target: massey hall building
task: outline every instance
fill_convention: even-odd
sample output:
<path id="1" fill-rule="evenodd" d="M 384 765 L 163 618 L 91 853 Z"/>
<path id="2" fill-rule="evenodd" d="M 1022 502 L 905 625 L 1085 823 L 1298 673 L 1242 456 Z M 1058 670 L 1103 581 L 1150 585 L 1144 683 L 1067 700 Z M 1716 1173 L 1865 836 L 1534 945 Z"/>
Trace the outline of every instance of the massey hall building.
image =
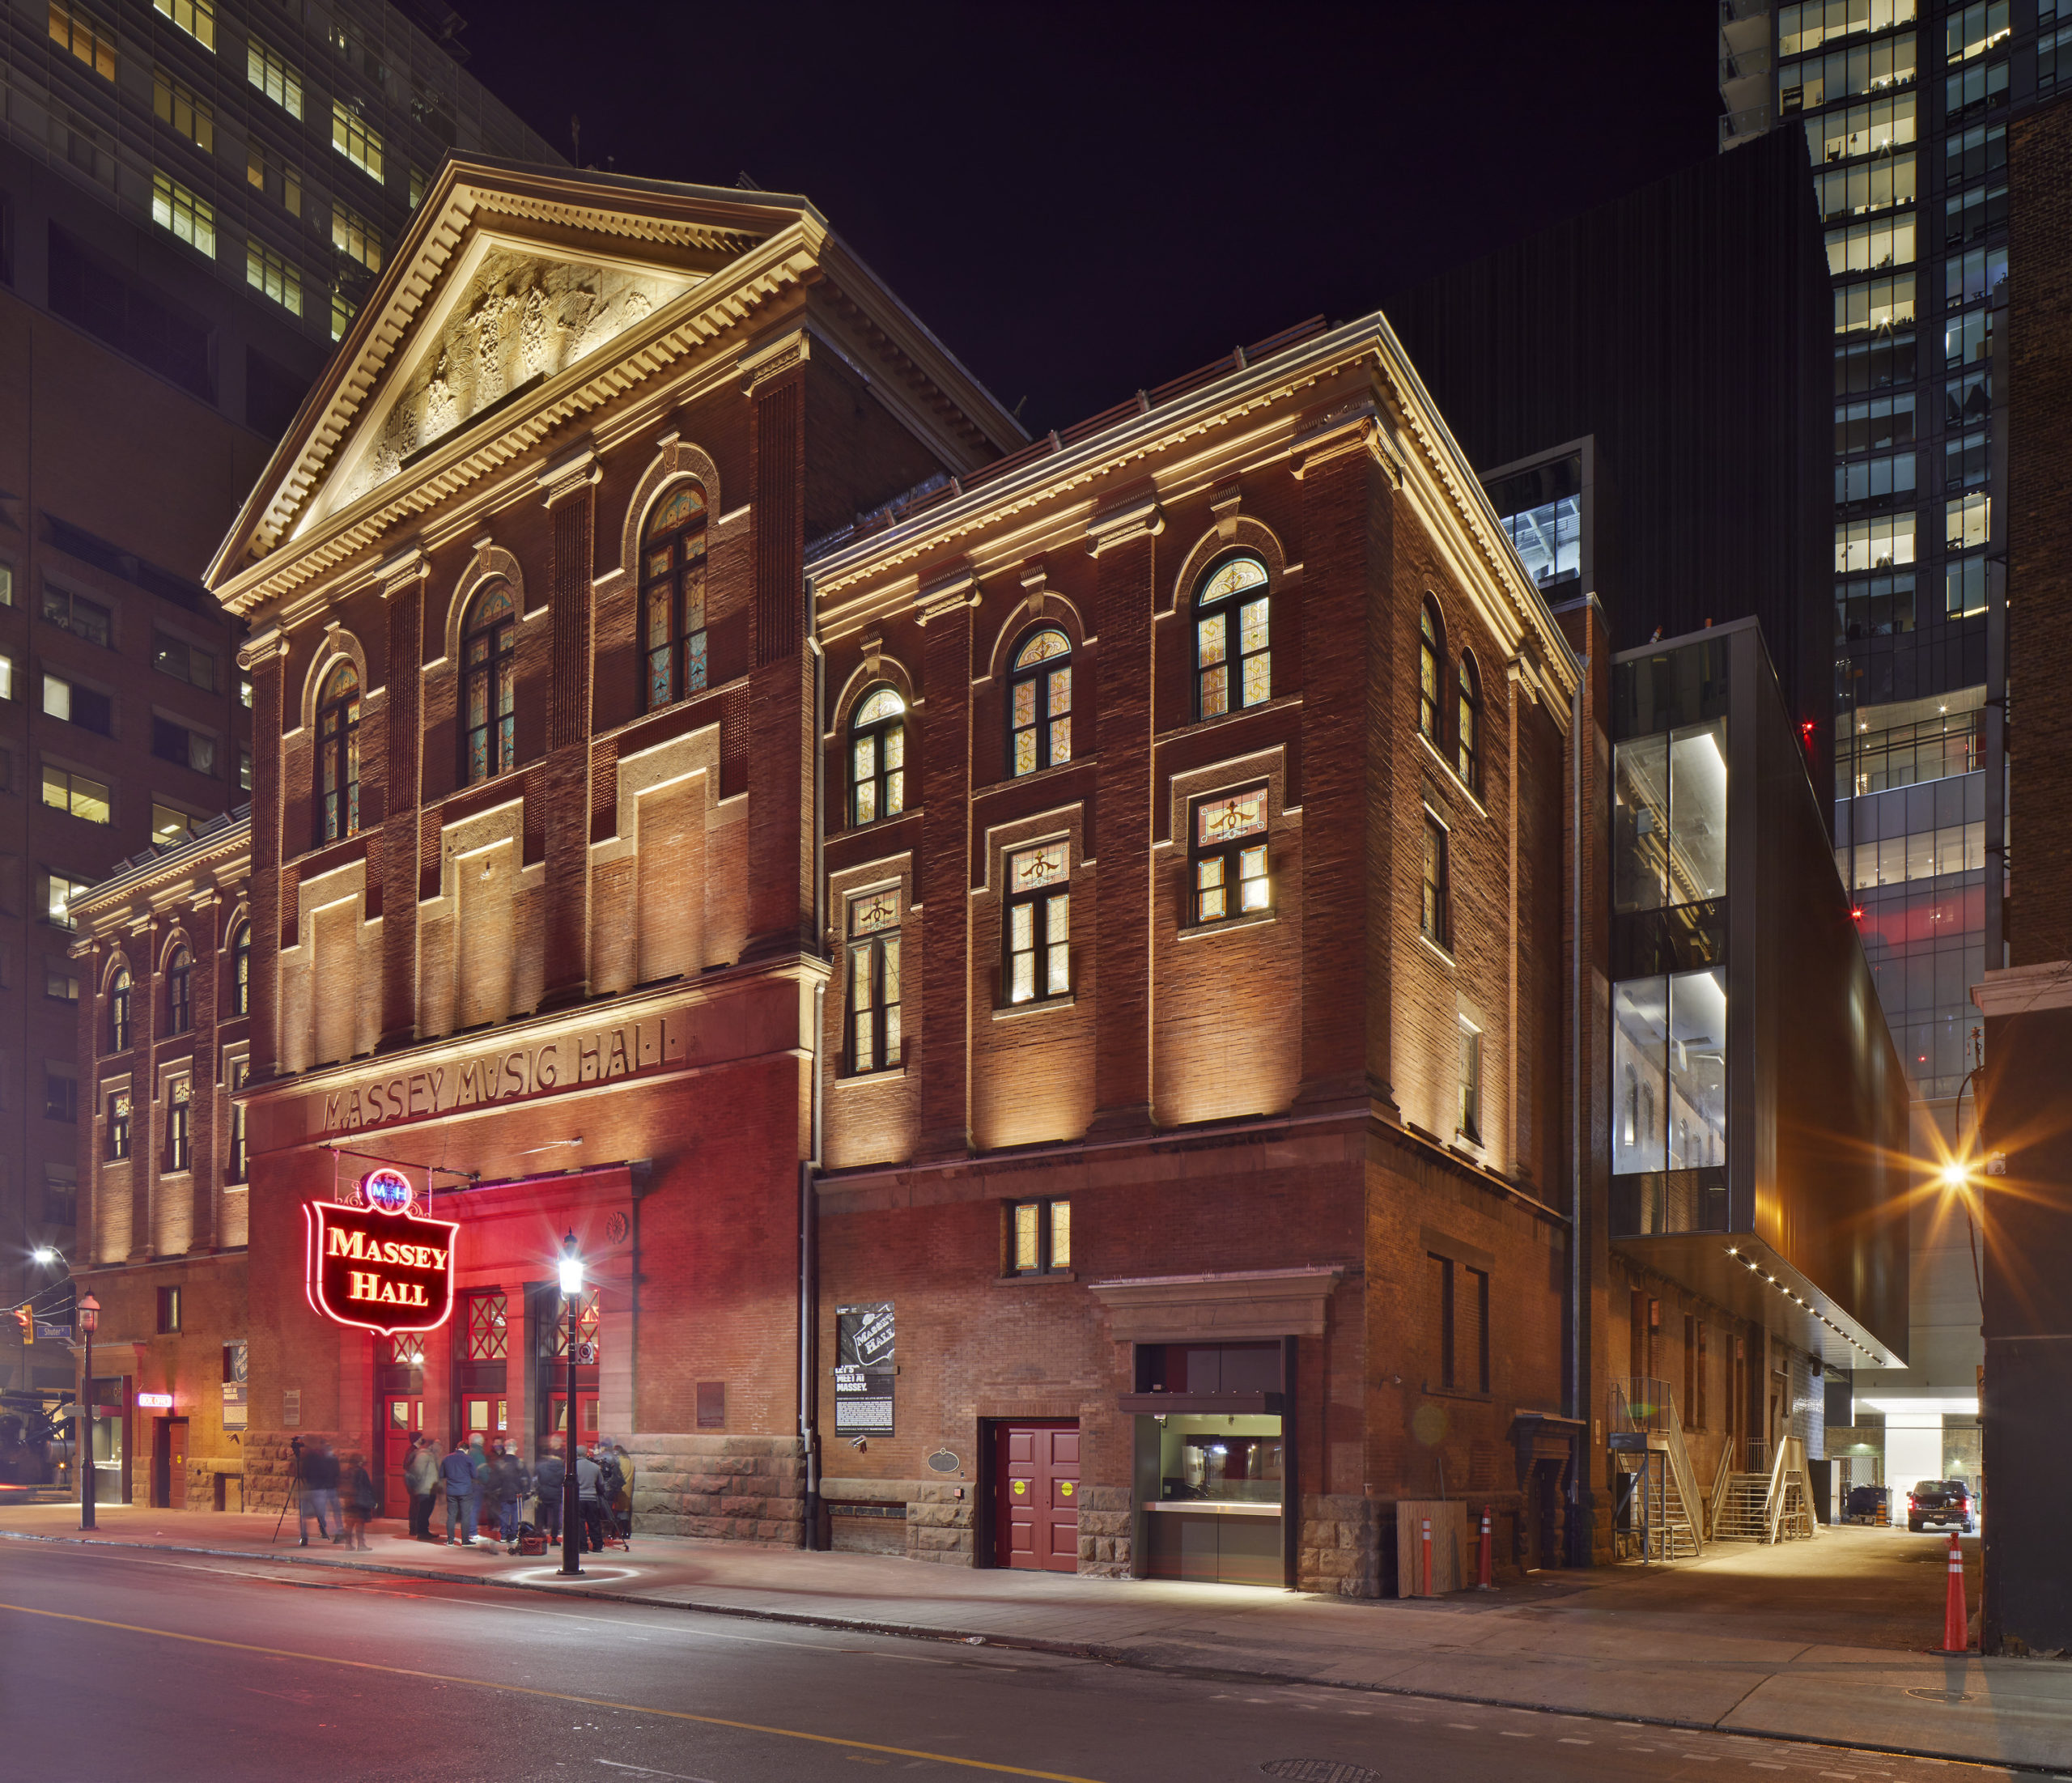
<path id="1" fill-rule="evenodd" d="M 1678 1380 L 1698 1493 L 1819 1434 L 1819 1373 L 1904 1337 L 1904 1185 L 1863 1144 L 1798 1170 L 1724 1032 L 1730 996 L 1769 1008 L 1758 882 L 1805 868 L 1819 946 L 1855 948 L 1827 847 L 1769 853 L 1758 817 L 1796 759 L 1722 754 L 1783 721 L 1756 635 L 1632 686 L 1592 603 L 1547 606 L 1383 318 L 1296 329 L 1034 441 L 801 199 L 450 160 L 210 569 L 213 592 L 248 625 L 256 745 L 250 817 L 136 863 L 78 905 L 96 1165 L 81 1277 L 104 1303 L 94 1398 L 104 1499 L 277 1506 L 294 1437 L 365 1450 L 396 1515 L 408 1433 L 541 1441 L 565 1429 L 568 1327 L 554 1280 L 566 1235 L 585 1262 L 573 1417 L 631 1452 L 642 1528 L 987 1565 L 1394 1591 L 1399 1505 L 1495 1505 L 1499 1569 L 1611 1558 L 1636 1515 L 1611 1448 L 1636 1376 Z M 1840 1000 L 1773 1022 L 1783 1051 L 1886 1031 L 1843 962 Z M 1875 1140 L 1904 1089 L 1844 1083 L 1831 1123 Z"/>

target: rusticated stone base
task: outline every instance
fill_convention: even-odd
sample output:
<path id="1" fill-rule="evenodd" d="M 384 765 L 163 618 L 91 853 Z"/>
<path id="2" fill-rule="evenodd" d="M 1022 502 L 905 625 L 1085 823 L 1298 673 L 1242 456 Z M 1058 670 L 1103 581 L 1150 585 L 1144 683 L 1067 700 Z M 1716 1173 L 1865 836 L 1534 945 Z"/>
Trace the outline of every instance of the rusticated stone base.
<path id="1" fill-rule="evenodd" d="M 633 1502 L 635 1529 L 649 1534 L 725 1539 L 795 1547 L 805 1546 L 805 1469 L 800 1446 L 796 1437 L 678 1435 L 650 1433 L 630 1436 L 622 1444 L 634 1466 Z"/>
<path id="2" fill-rule="evenodd" d="M 906 1552 L 909 1559 L 969 1567 L 975 1564 L 974 1506 L 970 1487 L 916 1481 L 906 1506 Z"/>
<path id="3" fill-rule="evenodd" d="M 366 1433 L 310 1431 L 246 1431 L 243 1445 L 244 1510 L 278 1516 L 285 1505 L 291 1515 L 296 1508 L 293 1488 L 295 1458 L 291 1440 L 299 1437 L 305 1450 L 317 1442 L 328 1443 L 341 1459 L 355 1452 L 372 1458 L 372 1446 Z M 213 1472 L 231 1471 L 223 1462 L 203 1462 L 202 1484 L 197 1485 L 195 1465 L 189 1465 L 189 1507 L 210 1507 Z"/>
<path id="4" fill-rule="evenodd" d="M 1079 1487 L 1078 1539 L 1078 1573 L 1083 1576 L 1119 1578 L 1132 1577 L 1134 1560 L 1131 1495 L 1128 1488 L 1083 1484 Z"/>
<path id="5" fill-rule="evenodd" d="M 1304 1495 L 1301 1502 L 1303 1515 L 1297 1556 L 1297 1582 L 1299 1589 L 1353 1597 L 1378 1597 L 1382 1594 L 1383 1518 L 1392 1536 L 1395 1505 L 1358 1496 Z"/>

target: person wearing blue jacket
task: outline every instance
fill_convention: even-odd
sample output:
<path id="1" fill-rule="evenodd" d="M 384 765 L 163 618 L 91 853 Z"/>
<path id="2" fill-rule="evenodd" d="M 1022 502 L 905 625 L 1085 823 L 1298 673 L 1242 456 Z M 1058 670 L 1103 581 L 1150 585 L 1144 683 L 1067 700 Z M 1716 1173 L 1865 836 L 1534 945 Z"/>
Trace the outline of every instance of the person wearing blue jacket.
<path id="1" fill-rule="evenodd" d="M 475 1545 L 474 1522 L 477 1502 L 477 1465 L 467 1446 L 458 1441 L 441 1463 L 440 1477 L 446 1495 L 448 1535 L 446 1545 L 456 1545 L 456 1529 L 459 1530 L 458 1545 Z"/>

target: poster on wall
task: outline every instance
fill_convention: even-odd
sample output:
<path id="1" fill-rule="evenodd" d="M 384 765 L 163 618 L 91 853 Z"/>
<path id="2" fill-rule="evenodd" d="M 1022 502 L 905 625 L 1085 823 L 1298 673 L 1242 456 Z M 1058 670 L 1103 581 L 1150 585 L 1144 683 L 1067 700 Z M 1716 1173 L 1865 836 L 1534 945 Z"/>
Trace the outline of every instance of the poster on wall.
<path id="1" fill-rule="evenodd" d="M 835 1432 L 845 1435 L 891 1435 L 894 1429 L 895 1329 L 894 1303 L 889 1301 L 837 1307 L 835 1385 Z"/>

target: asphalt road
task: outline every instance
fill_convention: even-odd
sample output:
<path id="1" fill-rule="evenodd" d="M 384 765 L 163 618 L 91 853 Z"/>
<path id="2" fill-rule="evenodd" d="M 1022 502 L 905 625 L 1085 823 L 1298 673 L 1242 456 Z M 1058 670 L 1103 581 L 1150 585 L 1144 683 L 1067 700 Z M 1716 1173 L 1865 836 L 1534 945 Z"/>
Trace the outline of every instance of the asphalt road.
<path id="1" fill-rule="evenodd" d="M 325 1578 L 265 1563 L 103 1552 L 0 1543 L 0 1778 L 116 1783 L 288 1780 L 288 1783 L 527 1783 L 534 1778 L 614 1783 L 823 1783 L 878 1770 L 939 1779 L 1034 1777 L 1075 1783 L 1229 1783 L 1278 1775 L 1323 1783 L 1428 1779 L 1722 1780 L 1992 1778 L 2008 1772 L 1848 1751 L 1314 1687 L 1280 1688 L 1131 1671 L 999 1649 L 858 1636 L 525 1592 L 358 1575 Z"/>

